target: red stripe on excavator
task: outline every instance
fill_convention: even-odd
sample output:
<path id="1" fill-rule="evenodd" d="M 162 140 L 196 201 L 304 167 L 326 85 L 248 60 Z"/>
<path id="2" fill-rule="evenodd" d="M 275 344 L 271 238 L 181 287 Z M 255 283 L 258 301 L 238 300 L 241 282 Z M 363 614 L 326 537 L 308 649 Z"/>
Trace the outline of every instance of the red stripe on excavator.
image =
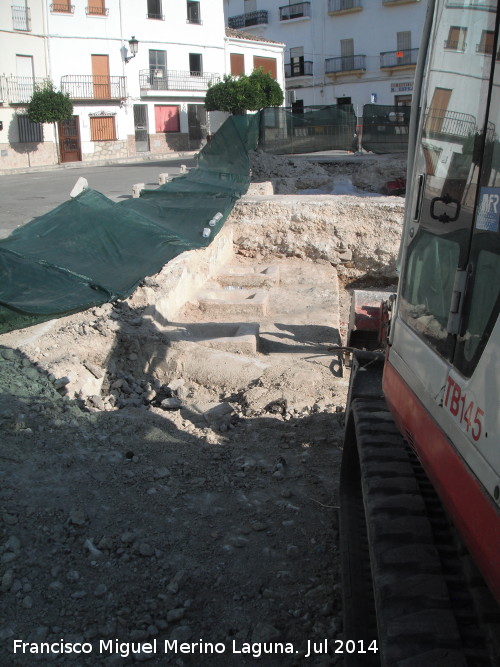
<path id="1" fill-rule="evenodd" d="M 425 409 L 422 404 L 390 363 L 386 361 L 383 380 L 383 388 L 386 399 L 395 420 L 403 435 L 407 429 L 411 434 L 420 460 L 443 503 L 458 529 L 479 569 L 482 573 L 496 599 L 500 604 L 500 513 L 477 480 L 463 461 L 450 441 Z"/>

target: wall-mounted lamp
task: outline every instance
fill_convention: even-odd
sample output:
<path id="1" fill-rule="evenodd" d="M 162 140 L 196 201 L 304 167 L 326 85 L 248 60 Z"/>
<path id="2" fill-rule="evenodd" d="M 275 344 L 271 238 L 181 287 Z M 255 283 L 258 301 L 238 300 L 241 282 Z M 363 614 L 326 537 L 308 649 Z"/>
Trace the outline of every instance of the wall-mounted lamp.
<path id="1" fill-rule="evenodd" d="M 136 55 L 138 51 L 138 46 L 139 42 L 133 35 L 132 37 L 128 42 L 130 49 L 131 55 L 127 57 L 123 60 L 127 63 L 136 56 Z"/>

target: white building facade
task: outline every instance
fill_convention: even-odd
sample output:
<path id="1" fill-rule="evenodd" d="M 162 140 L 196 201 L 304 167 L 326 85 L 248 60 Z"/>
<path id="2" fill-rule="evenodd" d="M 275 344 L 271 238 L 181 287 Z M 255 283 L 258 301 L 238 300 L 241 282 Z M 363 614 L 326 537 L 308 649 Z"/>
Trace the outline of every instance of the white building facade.
<path id="1" fill-rule="evenodd" d="M 272 44 L 266 39 L 248 39 L 232 31 L 226 33 L 222 0 L 62 0 L 52 3 L 47 0 L 12 0 L 16 5 L 0 4 L 0 24 L 7 28 L 0 30 L 0 47 L 4 56 L 0 86 L 1 95 L 0 120 L 4 129 L 0 131 L 0 170 L 61 162 L 93 162 L 200 149 L 209 133 L 217 129 L 224 116 L 205 112 L 204 99 L 209 85 L 218 81 L 230 71 L 231 53 L 245 54 L 249 64 L 256 58 L 275 58 L 276 79 L 284 89 L 283 45 Z M 73 117 L 56 128 L 46 124 L 40 126 L 26 122 L 25 111 L 35 85 L 49 78 L 58 89 L 68 94 L 74 105 Z"/>
<path id="2" fill-rule="evenodd" d="M 228 26 L 285 43 L 285 69 L 287 96 L 287 106 L 294 106 L 298 111 L 302 106 L 353 103 L 359 116 L 363 104 L 407 105 L 411 101 L 414 73 L 427 4 L 427 0 L 314 0 L 307 2 L 276 0 L 225 0 L 224 7 Z"/>

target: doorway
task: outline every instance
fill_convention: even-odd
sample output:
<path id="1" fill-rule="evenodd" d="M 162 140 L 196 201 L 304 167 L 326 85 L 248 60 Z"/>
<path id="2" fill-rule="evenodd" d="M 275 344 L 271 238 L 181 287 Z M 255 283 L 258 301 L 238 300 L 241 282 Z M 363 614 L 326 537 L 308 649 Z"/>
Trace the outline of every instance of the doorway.
<path id="1" fill-rule="evenodd" d="M 395 106 L 411 106 L 412 100 L 412 95 L 395 95 Z"/>
<path id="2" fill-rule="evenodd" d="M 93 80 L 93 98 L 97 100 L 105 100 L 111 98 L 111 92 L 109 66 L 109 55 L 91 55 L 91 59 Z"/>
<path id="3" fill-rule="evenodd" d="M 145 152 L 149 151 L 148 115 L 147 106 L 146 104 L 134 104 L 134 116 L 135 138 L 135 147 L 137 153 Z"/>
<path id="4" fill-rule="evenodd" d="M 70 162 L 82 161 L 79 125 L 79 116 L 72 116 L 67 120 L 58 123 L 59 135 L 60 153 L 61 163 Z"/>
<path id="5" fill-rule="evenodd" d="M 207 135 L 207 113 L 204 105 L 194 104 L 188 104 L 188 126 L 189 146 L 190 150 L 195 150 L 199 148 L 206 139 Z"/>

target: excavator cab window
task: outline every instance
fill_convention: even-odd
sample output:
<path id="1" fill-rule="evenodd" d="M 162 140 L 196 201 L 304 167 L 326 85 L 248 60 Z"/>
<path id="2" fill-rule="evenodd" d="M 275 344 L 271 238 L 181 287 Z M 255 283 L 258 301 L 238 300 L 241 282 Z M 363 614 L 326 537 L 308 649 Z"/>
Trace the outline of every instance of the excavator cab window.
<path id="1" fill-rule="evenodd" d="M 485 214 L 489 222 L 477 223 L 482 214 L 476 214 L 478 198 L 483 207 L 495 208 L 498 194 L 498 211 L 500 216 L 500 180 L 496 171 L 500 159 L 498 93 L 492 76 L 497 56 L 496 2 L 474 3 L 442 3 L 426 72 L 426 99 L 423 106 L 416 174 L 423 184 L 422 193 L 414 219 L 419 223 L 417 232 L 408 247 L 402 282 L 399 311 L 403 320 L 443 357 L 454 363 L 464 372 L 470 372 L 484 346 L 484 336 L 498 298 L 499 270 L 495 256 L 498 251 L 498 220 L 493 213 Z M 466 49 L 443 49 L 451 28 L 458 27 L 467 37 Z M 477 48 L 486 32 L 495 36 L 488 49 Z M 460 311 L 452 327 L 451 316 L 459 307 Z M 470 282 L 460 279 L 467 274 Z"/>
<path id="2" fill-rule="evenodd" d="M 453 363 L 464 375 L 469 376 L 473 371 L 485 347 L 494 325 L 498 318 L 500 306 L 500 131 L 500 59 L 496 50 L 495 67 L 484 147 L 479 189 L 468 264 L 469 280 L 466 291 L 462 327 L 458 337 Z"/>

